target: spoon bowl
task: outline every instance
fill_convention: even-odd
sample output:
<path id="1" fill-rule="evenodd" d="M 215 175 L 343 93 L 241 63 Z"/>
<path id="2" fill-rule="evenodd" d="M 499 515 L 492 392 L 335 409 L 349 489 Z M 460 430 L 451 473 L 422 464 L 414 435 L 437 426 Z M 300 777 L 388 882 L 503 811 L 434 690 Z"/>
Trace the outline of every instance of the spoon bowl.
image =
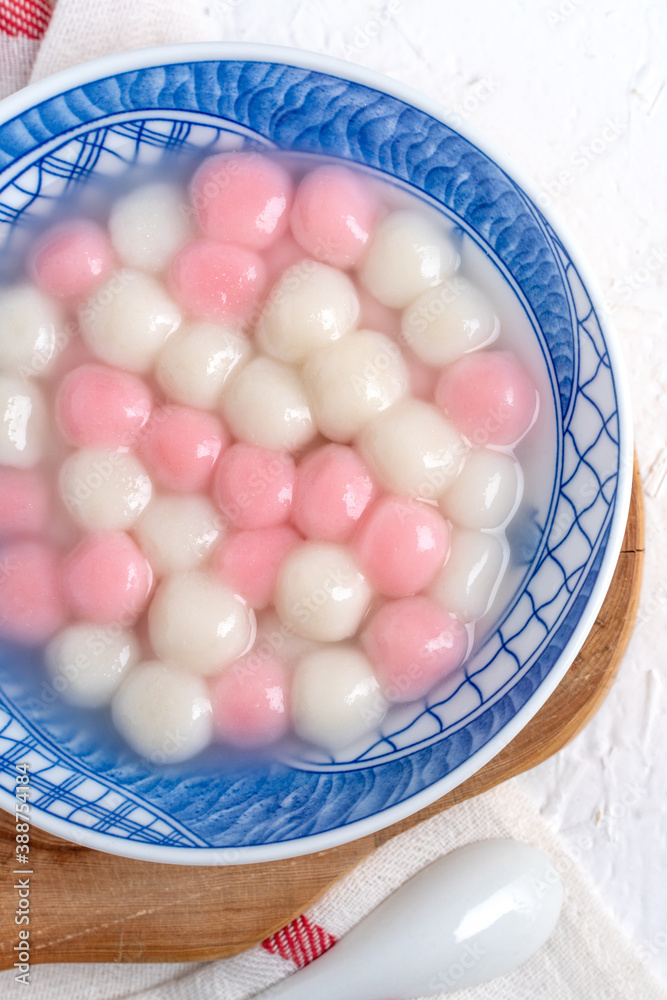
<path id="1" fill-rule="evenodd" d="M 341 1000 L 401 1000 L 452 992 L 490 980 L 520 966 L 546 942 L 558 921 L 563 897 L 562 883 L 554 867 L 537 848 L 517 841 L 496 839 L 473 843 L 457 849 L 423 868 L 383 901 L 330 950 L 302 970 L 258 995 L 257 1000 Z"/>

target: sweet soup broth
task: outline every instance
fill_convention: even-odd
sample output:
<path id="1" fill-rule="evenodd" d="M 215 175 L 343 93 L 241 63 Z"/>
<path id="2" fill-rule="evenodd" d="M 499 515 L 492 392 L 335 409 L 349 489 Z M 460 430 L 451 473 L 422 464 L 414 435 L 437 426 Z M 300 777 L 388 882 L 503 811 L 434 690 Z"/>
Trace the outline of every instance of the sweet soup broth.
<path id="1" fill-rule="evenodd" d="M 210 155 L 185 179 L 136 176 L 132 184 L 113 182 L 105 198 L 85 193 L 3 264 L 5 274 L 22 267 L 0 290 L 0 402 L 4 415 L 0 441 L 0 632 L 5 641 L 42 650 L 44 679 L 68 704 L 105 712 L 133 749 L 154 763 L 184 761 L 215 741 L 234 749 L 264 751 L 291 736 L 336 755 L 372 739 L 392 706 L 424 699 L 459 673 L 519 584 L 534 553 L 550 500 L 553 428 L 542 358 L 525 312 L 507 282 L 474 241 L 430 206 L 399 189 L 333 162 L 241 152 Z"/>

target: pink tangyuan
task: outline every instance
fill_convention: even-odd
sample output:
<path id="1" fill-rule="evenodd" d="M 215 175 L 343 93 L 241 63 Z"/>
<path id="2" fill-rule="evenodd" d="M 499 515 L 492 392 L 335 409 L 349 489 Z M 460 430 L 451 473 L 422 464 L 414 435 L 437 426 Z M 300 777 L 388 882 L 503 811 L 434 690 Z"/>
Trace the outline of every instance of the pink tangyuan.
<path id="1" fill-rule="evenodd" d="M 122 531 L 87 535 L 66 558 L 63 567 L 63 589 L 68 604 L 74 614 L 81 619 L 103 624 L 114 622 L 132 623 L 145 608 L 152 586 L 152 572 L 147 561 L 133 540 Z"/>
<path id="2" fill-rule="evenodd" d="M 369 183 L 347 168 L 327 165 L 308 172 L 300 183 L 295 198 L 290 220 L 293 235 L 305 252 L 318 260 L 339 268 L 348 269 L 359 263 L 368 248 L 378 215 L 377 201 Z"/>
<path id="3" fill-rule="evenodd" d="M 276 657 L 261 658 L 252 652 L 225 669 L 212 683 L 211 690 L 214 723 L 220 739 L 237 747 L 252 748 L 263 747 L 275 742 L 285 735 L 289 727 L 289 687 L 290 673 L 286 665 Z"/>
<path id="4" fill-rule="evenodd" d="M 50 513 L 49 489 L 43 476 L 38 471 L 7 468 L 0 468 L 0 537 L 9 537 L 30 534 L 38 534 L 45 529 Z"/>
<path id="5" fill-rule="evenodd" d="M 151 392 L 143 381 L 135 375 L 101 364 L 85 364 L 69 372 L 62 380 L 56 396 L 56 417 L 61 431 L 72 444 L 81 447 L 115 448 L 133 446 L 149 418 L 152 406 Z"/>
<path id="6" fill-rule="evenodd" d="M 213 558 L 213 567 L 223 581 L 244 598 L 253 609 L 260 610 L 273 602 L 278 573 L 283 560 L 303 540 L 298 532 L 286 524 L 269 527 L 243 530 L 232 533 L 217 549 Z"/>
<path id="7" fill-rule="evenodd" d="M 465 356 L 444 370 L 439 378 L 435 394 L 436 403 L 443 413 L 454 421 L 460 431 L 476 446 L 493 445 L 513 445 L 523 436 L 533 422 L 538 404 L 537 391 L 531 378 L 513 354 L 503 351 L 487 351 Z"/>
<path id="8" fill-rule="evenodd" d="M 324 541 L 343 542 L 350 538 L 357 524 L 376 492 L 373 480 L 367 468 L 356 451 L 350 447 L 332 443 L 316 449 L 305 456 L 297 467 L 293 508 L 293 522 L 307 538 Z"/>
<path id="9" fill-rule="evenodd" d="M 266 284 L 266 266 L 261 258 L 252 250 L 233 244 L 214 242 L 205 238 L 188 243 L 179 253 L 173 261 L 170 274 L 170 284 L 172 293 L 182 308 L 191 313 L 194 318 L 219 322 L 239 323 L 248 319 L 256 308 Z"/>
<path id="10" fill-rule="evenodd" d="M 51 637 L 63 624 L 66 618 L 66 610 L 61 587 L 61 574 L 58 553 L 50 546 L 37 541 L 28 540 L 15 542 L 5 547 L 0 558 L 0 637 L 27 646 L 39 646 Z"/>
<path id="11" fill-rule="evenodd" d="M 88 295 L 108 277 L 114 265 L 114 254 L 106 231 L 96 223 L 88 220 L 80 219 L 54 226 L 43 234 L 38 241 L 30 265 L 35 282 L 42 291 L 59 298 L 80 298 Z"/>
<path id="12" fill-rule="evenodd" d="M 361 566 L 372 585 L 383 595 L 393 597 L 405 596 L 419 592 L 431 583 L 445 562 L 449 549 L 450 534 L 448 524 L 436 509 L 427 504 L 401 497 L 388 496 L 379 500 L 370 510 L 362 522 L 353 543 Z"/>
<path id="13" fill-rule="evenodd" d="M 468 634 L 463 624 L 426 596 L 414 596 L 388 602 L 373 617 L 362 633 L 362 644 L 373 665 L 384 696 L 391 702 L 407 702 L 424 696 L 437 683 L 457 669 L 464 660 L 468 647 Z"/>
<path id="14" fill-rule="evenodd" d="M 190 188 L 191 198 L 203 233 L 211 239 L 238 244 L 256 250 L 264 250 L 286 231 L 292 199 L 292 182 L 288 173 L 277 161 L 256 152 L 230 152 L 209 157 L 203 162 L 194 175 Z"/>
<path id="15" fill-rule="evenodd" d="M 286 453 L 236 442 L 227 450 L 219 462 L 214 479 L 213 488 L 214 499 L 229 522 L 237 528 L 245 529 L 275 526 L 288 520 L 291 512 L 295 474 L 295 461 Z"/>
<path id="16" fill-rule="evenodd" d="M 139 450 L 149 472 L 162 487 L 182 493 L 203 491 L 209 486 L 212 471 L 220 453 L 226 449 L 230 440 L 228 432 L 222 423 L 214 414 L 185 406 L 168 405 L 155 410 L 139 444 Z"/>

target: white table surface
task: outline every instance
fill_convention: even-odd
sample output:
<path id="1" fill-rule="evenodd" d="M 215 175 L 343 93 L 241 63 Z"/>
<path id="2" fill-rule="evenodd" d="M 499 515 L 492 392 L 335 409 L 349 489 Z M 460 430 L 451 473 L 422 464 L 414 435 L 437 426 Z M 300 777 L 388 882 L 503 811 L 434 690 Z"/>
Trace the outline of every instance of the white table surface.
<path id="1" fill-rule="evenodd" d="M 660 548 L 667 536 L 667 335 L 665 281 L 667 270 L 667 199 L 665 195 L 667 148 L 667 6 L 663 2 L 610 0 L 387 0 L 383 2 L 282 0 L 269 10 L 266 0 L 210 0 L 211 14 L 221 22 L 225 39 L 293 45 L 342 56 L 396 78 L 445 103 L 499 145 L 542 188 L 579 243 L 596 276 L 621 339 L 630 377 L 639 461 L 646 488 L 647 556 L 640 620 L 613 691 L 593 722 L 568 748 L 521 779 L 551 825 L 571 845 L 618 919 L 645 953 L 647 963 L 667 980 L 667 695 L 663 675 L 664 648 L 667 643 L 667 579 L 661 568 Z"/>

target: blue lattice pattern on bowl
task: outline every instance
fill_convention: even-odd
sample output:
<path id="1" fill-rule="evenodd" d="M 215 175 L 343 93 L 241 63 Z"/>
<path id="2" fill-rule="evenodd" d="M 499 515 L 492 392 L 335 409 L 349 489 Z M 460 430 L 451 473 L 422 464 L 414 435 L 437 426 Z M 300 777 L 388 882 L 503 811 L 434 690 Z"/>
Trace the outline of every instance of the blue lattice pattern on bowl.
<path id="1" fill-rule="evenodd" d="M 330 845 L 405 814 L 456 784 L 501 747 L 534 712 L 565 670 L 562 654 L 600 596 L 596 582 L 613 564 L 610 538 L 624 512 L 630 441 L 619 420 L 618 373 L 611 364 L 609 343 L 578 270 L 558 235 L 520 186 L 480 148 L 432 114 L 374 86 L 328 72 L 268 59 L 226 59 L 220 56 L 112 72 L 49 96 L 0 125 L 0 239 L 6 250 L 72 186 L 94 185 L 137 164 L 152 164 L 173 153 L 248 144 L 337 156 L 426 197 L 487 252 L 521 300 L 541 344 L 553 394 L 558 436 L 551 505 L 527 563 L 524 580 L 454 689 L 438 692 L 399 717 L 390 716 L 380 737 L 338 761 L 314 754 L 219 772 L 214 750 L 189 764 L 156 773 L 122 747 L 102 721 L 98 730 L 34 692 L 39 689 L 39 657 L 23 653 L 19 678 L 16 650 L 0 651 L 2 786 L 10 793 L 17 759 L 32 760 L 33 806 L 45 822 L 65 820 L 69 838 L 156 860 L 234 861 L 256 856 L 242 849 L 270 846 L 262 859 Z"/>

